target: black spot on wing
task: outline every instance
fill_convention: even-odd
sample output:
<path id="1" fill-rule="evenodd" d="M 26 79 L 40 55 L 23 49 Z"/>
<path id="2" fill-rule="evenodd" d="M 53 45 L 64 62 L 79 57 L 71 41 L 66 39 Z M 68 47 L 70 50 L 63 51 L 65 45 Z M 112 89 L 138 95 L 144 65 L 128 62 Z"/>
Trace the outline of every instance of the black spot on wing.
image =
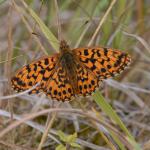
<path id="1" fill-rule="evenodd" d="M 89 55 L 88 50 L 89 49 L 84 49 L 84 55 L 87 56 Z"/>

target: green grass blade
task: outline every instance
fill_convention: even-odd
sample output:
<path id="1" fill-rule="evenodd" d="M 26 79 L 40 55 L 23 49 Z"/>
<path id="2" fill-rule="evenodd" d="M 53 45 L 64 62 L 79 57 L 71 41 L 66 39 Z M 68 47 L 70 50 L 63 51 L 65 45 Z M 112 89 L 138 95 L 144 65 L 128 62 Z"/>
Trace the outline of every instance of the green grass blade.
<path id="1" fill-rule="evenodd" d="M 24 5 L 27 9 L 31 15 L 37 23 L 39 26 L 41 30 L 52 46 L 57 52 L 59 49 L 59 42 L 55 36 L 50 30 L 38 16 L 24 1 L 23 3 Z"/>
<path id="2" fill-rule="evenodd" d="M 135 150 L 141 150 L 140 146 L 137 144 L 133 137 L 123 123 L 116 113 L 110 105 L 106 102 L 104 98 L 99 91 L 96 91 L 94 95 L 93 94 L 94 99 L 96 102 L 107 115 L 117 123 L 120 127 L 126 134 L 128 137 L 129 140 L 130 138 L 129 142 L 135 147 Z"/>
<path id="3" fill-rule="evenodd" d="M 4 2 L 8 0 L 0 0 L 0 4 L 4 3 Z"/>
<path id="4" fill-rule="evenodd" d="M 114 133 L 110 131 L 111 136 L 112 136 L 114 141 L 116 142 L 120 149 L 121 150 L 126 150 L 125 146 L 119 139 L 115 134 L 116 133 Z"/>

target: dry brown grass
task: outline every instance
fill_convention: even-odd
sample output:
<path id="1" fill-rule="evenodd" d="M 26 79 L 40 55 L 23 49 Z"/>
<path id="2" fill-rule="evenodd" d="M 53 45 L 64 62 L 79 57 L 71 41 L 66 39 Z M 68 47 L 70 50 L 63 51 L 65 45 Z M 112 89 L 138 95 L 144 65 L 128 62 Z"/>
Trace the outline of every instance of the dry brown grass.
<path id="1" fill-rule="evenodd" d="M 110 119 L 107 115 L 95 102 L 92 97 L 85 99 L 63 103 L 51 100 L 43 95 L 33 95 L 23 94 L 12 96 L 13 92 L 10 85 L 10 79 L 17 69 L 30 62 L 44 55 L 55 53 L 53 46 L 48 41 L 31 15 L 24 6 L 21 1 L 15 0 L 7 0 L 0 4 L 1 13 L 0 18 L 0 94 L 0 150 L 41 150 L 54 150 L 61 142 L 70 150 L 74 148 L 68 148 L 67 144 L 61 140 L 58 135 L 58 131 L 61 130 L 67 135 L 73 134 L 74 132 L 78 133 L 76 141 L 84 150 L 117 150 L 118 147 L 117 142 L 110 132 L 113 131 L 120 140 L 121 143 L 132 150 L 133 143 L 129 143 L 127 136 L 112 119 Z M 118 78 L 105 81 L 102 88 L 100 90 L 104 97 L 112 106 L 126 126 L 135 139 L 141 146 L 143 150 L 150 150 L 150 102 L 149 98 L 150 94 L 150 44 L 150 13 L 149 8 L 150 2 L 139 0 L 126 1 L 118 0 L 110 10 L 108 10 L 110 5 L 109 1 L 101 0 L 80 0 L 66 0 L 62 1 L 58 0 L 58 9 L 60 14 L 61 24 L 61 36 L 65 38 L 72 47 L 83 46 L 88 45 L 89 41 L 93 40 L 93 45 L 102 45 L 122 49 L 131 54 L 132 58 L 132 63 L 129 69 L 123 72 Z M 37 14 L 57 37 L 58 27 L 58 18 L 55 5 L 54 0 L 29 0 L 28 4 Z M 106 15 L 104 22 L 99 23 L 104 15 Z M 48 129 L 50 130 L 47 138 Z"/>

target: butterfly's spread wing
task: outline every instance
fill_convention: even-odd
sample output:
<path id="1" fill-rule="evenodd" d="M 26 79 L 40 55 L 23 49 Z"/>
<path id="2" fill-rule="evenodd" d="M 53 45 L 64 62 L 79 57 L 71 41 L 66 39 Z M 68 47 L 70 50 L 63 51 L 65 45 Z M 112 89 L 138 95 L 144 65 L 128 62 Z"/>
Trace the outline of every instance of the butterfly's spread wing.
<path id="1" fill-rule="evenodd" d="M 31 93 L 29 94 L 34 93 L 39 93 L 39 91 L 43 91 L 43 89 L 45 86 L 50 77 L 53 73 L 55 67 L 58 59 L 57 54 L 51 57 L 44 57 L 36 61 L 31 63 L 31 64 L 25 66 L 17 72 L 15 76 L 11 79 L 11 83 L 14 90 L 18 92 L 27 90 L 31 88 L 38 83 L 40 84 L 36 87 L 36 88 L 29 92 Z"/>
<path id="2" fill-rule="evenodd" d="M 89 95 L 97 88 L 100 81 L 99 78 L 97 78 L 95 74 L 88 69 L 79 62 L 77 65 L 77 79 L 78 91 L 77 95 L 81 95 L 84 96 Z"/>
<path id="3" fill-rule="evenodd" d="M 60 65 L 59 64 L 55 70 L 55 73 L 53 75 L 49 80 L 47 83 L 47 85 L 45 89 L 45 94 L 53 99 L 59 100 L 60 101 L 64 101 L 71 100 L 75 95 L 72 85 L 71 85 L 69 80 L 69 76 L 67 76 L 66 70 Z"/>
<path id="4" fill-rule="evenodd" d="M 131 60 L 130 56 L 128 54 L 118 50 L 108 48 L 104 48 L 97 47 L 93 48 L 78 48 L 73 50 L 73 52 L 77 57 L 81 64 L 82 64 L 89 70 L 94 73 L 96 77 L 100 80 L 106 79 L 114 76 L 117 74 L 118 74 L 125 69 L 125 67 L 129 65 Z"/>

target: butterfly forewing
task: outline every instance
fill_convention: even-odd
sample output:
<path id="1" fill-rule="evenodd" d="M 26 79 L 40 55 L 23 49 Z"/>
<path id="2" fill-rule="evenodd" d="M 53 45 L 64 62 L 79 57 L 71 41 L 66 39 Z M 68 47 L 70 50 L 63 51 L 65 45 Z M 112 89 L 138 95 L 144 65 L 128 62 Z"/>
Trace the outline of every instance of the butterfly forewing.
<path id="1" fill-rule="evenodd" d="M 25 66 L 16 73 L 16 74 L 11 80 L 12 88 L 13 86 L 14 90 L 18 92 L 27 90 L 31 88 L 38 83 L 39 83 L 39 87 L 38 85 L 34 90 L 30 91 L 30 93 L 39 93 L 40 90 L 43 91 L 43 87 L 45 87 L 45 86 L 51 75 L 52 75 L 57 62 L 57 55 L 56 55 L 52 57 L 44 57 L 39 60 L 36 61 L 31 63 L 31 64 Z"/>
<path id="2" fill-rule="evenodd" d="M 118 50 L 113 50 L 109 48 L 102 48 L 96 47 L 94 48 L 78 48 L 73 50 L 73 53 L 78 56 L 77 57 L 80 62 L 81 63 L 88 69 L 92 71 L 95 75 L 95 76 L 99 78 L 99 80 L 102 80 L 107 78 L 112 77 L 119 73 L 125 69 L 125 67 L 129 65 L 131 59 L 129 55 Z"/>

